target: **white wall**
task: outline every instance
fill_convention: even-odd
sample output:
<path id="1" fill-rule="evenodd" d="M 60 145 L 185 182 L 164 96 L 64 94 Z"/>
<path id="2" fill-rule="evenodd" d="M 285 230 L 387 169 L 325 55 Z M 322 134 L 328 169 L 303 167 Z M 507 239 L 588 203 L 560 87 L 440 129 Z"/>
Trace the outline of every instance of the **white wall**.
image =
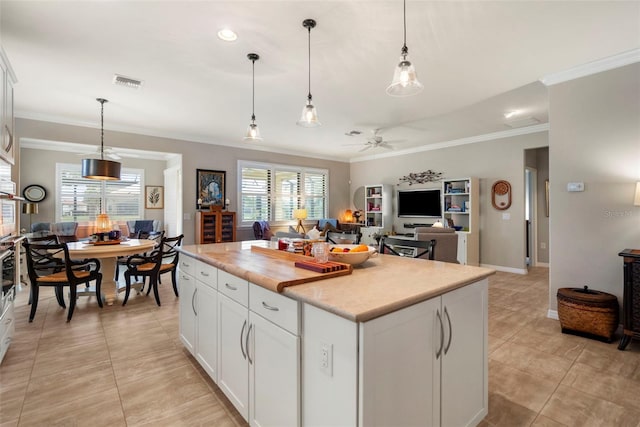
<path id="1" fill-rule="evenodd" d="M 430 169 L 437 172 L 442 172 L 444 178 L 478 177 L 480 184 L 480 263 L 525 272 L 524 169 L 524 149 L 548 146 L 547 131 L 531 134 L 511 137 L 489 141 L 399 156 L 353 163 L 351 168 L 352 194 L 359 187 L 366 184 L 392 183 L 396 189 L 410 188 L 405 184 L 397 186 L 399 178 L 413 172 L 422 172 Z M 491 187 L 496 180 L 508 180 L 512 186 L 512 206 L 505 211 L 498 211 L 492 207 L 490 197 Z M 396 218 L 394 224 L 396 232 L 407 232 L 400 225 L 404 222 Z M 502 220 L 502 213 L 510 214 L 510 220 Z"/>
<path id="2" fill-rule="evenodd" d="M 622 259 L 617 255 L 623 248 L 640 248 L 640 207 L 633 206 L 635 182 L 640 181 L 640 64 L 635 64 L 551 86 L 549 91 L 551 104 L 550 159 L 551 196 L 550 201 L 550 279 L 549 300 L 552 311 L 557 309 L 556 293 L 558 288 L 588 285 L 593 288 L 614 294 L 622 301 L 623 283 Z M 570 182 L 584 182 L 585 192 L 567 192 L 566 185 Z"/>

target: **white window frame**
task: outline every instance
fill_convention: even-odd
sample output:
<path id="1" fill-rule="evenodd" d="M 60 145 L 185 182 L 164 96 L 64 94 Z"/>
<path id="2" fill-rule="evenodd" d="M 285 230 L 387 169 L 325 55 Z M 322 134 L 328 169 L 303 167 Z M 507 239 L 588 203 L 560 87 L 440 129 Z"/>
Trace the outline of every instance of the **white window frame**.
<path id="1" fill-rule="evenodd" d="M 273 189 L 273 182 L 276 170 L 280 172 L 285 171 L 301 173 L 300 185 L 297 196 L 299 201 L 298 208 L 304 208 L 306 203 L 305 190 L 305 173 L 321 174 L 325 176 L 324 212 L 320 218 L 316 218 L 308 217 L 308 220 L 326 218 L 329 210 L 329 169 L 313 168 L 300 166 L 251 161 L 242 160 L 238 160 L 237 188 L 238 212 L 238 218 L 239 226 L 252 226 L 254 219 L 244 220 L 243 216 L 242 195 L 242 183 L 243 179 L 242 172 L 244 168 L 270 169 L 271 186 L 272 190 L 268 195 L 270 199 L 270 205 L 269 218 L 265 219 L 271 224 L 276 225 L 283 225 L 290 224 L 295 219 L 275 220 L 276 208 L 277 210 L 276 201 L 278 194 Z"/>
<path id="2" fill-rule="evenodd" d="M 61 174 L 62 170 L 71 170 L 75 169 L 79 172 L 81 171 L 81 167 L 80 163 L 76 164 L 60 163 L 56 163 L 55 208 L 55 222 L 63 222 L 62 213 L 62 202 L 61 189 L 62 181 Z M 144 218 L 144 182 L 145 170 L 140 168 L 122 168 L 122 173 L 134 173 L 140 175 L 140 193 L 138 197 L 138 218 Z M 101 205 L 106 207 L 106 191 L 107 181 L 100 181 L 101 187 Z M 111 221 L 125 221 L 116 215 L 106 212 L 109 214 Z M 89 225 L 95 221 L 95 218 L 87 221 L 78 221 L 78 225 Z M 94 183 L 98 180 L 86 180 Z"/>

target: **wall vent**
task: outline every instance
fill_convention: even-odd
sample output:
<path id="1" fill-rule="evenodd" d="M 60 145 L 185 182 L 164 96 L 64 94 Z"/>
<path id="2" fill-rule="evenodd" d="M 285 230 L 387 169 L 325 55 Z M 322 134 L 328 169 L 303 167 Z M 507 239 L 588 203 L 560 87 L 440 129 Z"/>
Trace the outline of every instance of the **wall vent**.
<path id="1" fill-rule="evenodd" d="M 115 73 L 113 80 L 114 84 L 123 86 L 136 89 L 140 88 L 143 84 L 143 81 L 116 74 Z"/>

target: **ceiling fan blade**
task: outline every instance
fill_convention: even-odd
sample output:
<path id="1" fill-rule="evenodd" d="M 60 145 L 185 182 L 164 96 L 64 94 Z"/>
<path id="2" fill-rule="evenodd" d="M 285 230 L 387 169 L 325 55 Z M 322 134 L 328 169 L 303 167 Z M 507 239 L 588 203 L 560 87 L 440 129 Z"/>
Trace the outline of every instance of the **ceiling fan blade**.
<path id="1" fill-rule="evenodd" d="M 381 142 L 383 143 L 378 144 L 378 146 L 386 149 L 393 150 L 394 148 L 394 147 L 390 145 L 386 142 Z"/>
<path id="2" fill-rule="evenodd" d="M 113 160 L 121 160 L 122 158 L 117 154 L 113 152 L 109 152 L 111 153 L 106 153 L 105 156 Z"/>
<path id="3" fill-rule="evenodd" d="M 358 151 L 361 152 L 365 151 L 371 148 L 373 146 L 369 144 L 368 143 L 365 147 Z"/>

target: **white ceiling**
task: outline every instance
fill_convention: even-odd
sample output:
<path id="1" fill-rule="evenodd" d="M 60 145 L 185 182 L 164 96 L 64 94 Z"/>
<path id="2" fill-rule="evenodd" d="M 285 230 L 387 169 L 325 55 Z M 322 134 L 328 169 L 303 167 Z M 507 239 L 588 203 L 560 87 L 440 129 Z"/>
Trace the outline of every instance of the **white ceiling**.
<path id="1" fill-rule="evenodd" d="M 546 87 L 537 80 L 573 67 L 640 47 L 640 1 L 407 1 L 407 42 L 410 57 L 425 88 L 417 97 L 393 98 L 385 93 L 402 48 L 402 1 L 133 1 L 0 1 L 1 41 L 18 78 L 15 93 L 15 116 L 97 127 L 100 123 L 100 105 L 94 99 L 101 96 L 111 101 L 105 105 L 105 128 L 181 139 L 352 161 L 389 150 L 380 147 L 360 152 L 375 127 L 386 140 L 398 141 L 393 152 L 506 130 L 504 111 L 521 110 L 519 118 L 533 116 L 544 124 L 548 119 Z M 311 31 L 311 91 L 323 126 L 311 129 L 295 126 L 307 96 L 307 31 L 301 24 L 306 17 L 316 19 L 317 27 Z M 255 66 L 255 113 L 264 141 L 249 144 L 242 139 L 251 115 L 251 63 L 245 56 L 252 51 L 262 56 Z M 111 84 L 115 73 L 145 81 L 143 88 L 135 90 Z M 223 42 L 216 37 L 217 31 L 227 25 L 239 34 L 235 42 Z M 345 136 L 350 129 L 364 131 L 361 136 Z"/>

